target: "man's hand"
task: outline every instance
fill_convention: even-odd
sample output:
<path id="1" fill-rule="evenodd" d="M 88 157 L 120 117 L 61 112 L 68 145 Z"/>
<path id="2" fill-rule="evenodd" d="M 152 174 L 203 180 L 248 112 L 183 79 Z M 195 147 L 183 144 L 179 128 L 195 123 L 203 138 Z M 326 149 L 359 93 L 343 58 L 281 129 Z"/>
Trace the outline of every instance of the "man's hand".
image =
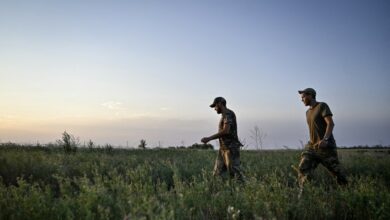
<path id="1" fill-rule="evenodd" d="M 202 142 L 205 144 L 210 141 L 210 138 L 206 137 L 204 137 L 201 139 L 201 143 Z"/>
<path id="2" fill-rule="evenodd" d="M 318 145 L 320 149 L 321 148 L 326 148 L 328 144 L 328 141 L 324 140 L 321 140 Z"/>

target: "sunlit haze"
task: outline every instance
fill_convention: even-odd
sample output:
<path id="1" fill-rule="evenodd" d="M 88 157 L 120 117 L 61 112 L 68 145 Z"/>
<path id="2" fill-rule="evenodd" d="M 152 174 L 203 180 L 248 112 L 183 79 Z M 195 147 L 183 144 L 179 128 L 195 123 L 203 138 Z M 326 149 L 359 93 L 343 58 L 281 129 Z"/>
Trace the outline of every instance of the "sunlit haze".
<path id="1" fill-rule="evenodd" d="M 253 148 L 250 131 L 256 125 L 267 135 L 263 141 L 266 148 L 298 147 L 309 139 L 305 115 L 306 110 L 297 91 L 311 86 L 317 90 L 317 100 L 329 103 L 335 124 L 334 135 L 339 146 L 390 144 L 390 1 L 361 1 L 229 1 L 216 0 L 200 1 L 138 1 L 2 1 L 0 8 L 0 142 L 33 143 L 55 142 L 65 130 L 84 141 L 92 140 L 96 143 L 135 148 L 141 139 L 146 139 L 147 147 L 191 145 L 204 137 L 216 133 L 220 116 L 209 106 L 216 96 L 225 96 L 229 108 L 237 114 L 239 137 Z"/>

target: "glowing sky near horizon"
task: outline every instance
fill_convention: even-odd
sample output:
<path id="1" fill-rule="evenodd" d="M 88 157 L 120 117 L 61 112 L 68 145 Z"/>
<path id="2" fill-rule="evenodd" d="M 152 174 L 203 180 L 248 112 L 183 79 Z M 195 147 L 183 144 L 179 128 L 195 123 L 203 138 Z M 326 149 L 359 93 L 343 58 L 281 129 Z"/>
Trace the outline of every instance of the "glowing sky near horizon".
<path id="1" fill-rule="evenodd" d="M 266 134 L 265 147 L 279 148 L 285 145 L 295 147 L 300 145 L 299 140 L 307 141 L 308 133 L 305 117 L 305 109 L 296 90 L 312 86 L 318 93 L 318 100 L 327 102 L 334 114 L 336 141 L 340 146 L 390 144 L 390 3 L 386 1 L 223 1 L 219 0 L 199 1 L 0 1 L 0 142 L 40 143 L 55 142 L 65 130 L 79 137 L 82 142 L 91 139 L 100 144 L 108 143 L 123 146 L 136 146 L 141 138 L 146 139 L 150 146 L 155 146 L 160 142 L 163 146 L 190 145 L 216 132 L 219 116 L 208 106 L 216 96 L 225 96 L 229 107 L 237 114 L 240 138 L 252 145 L 249 131 L 257 124 Z"/>

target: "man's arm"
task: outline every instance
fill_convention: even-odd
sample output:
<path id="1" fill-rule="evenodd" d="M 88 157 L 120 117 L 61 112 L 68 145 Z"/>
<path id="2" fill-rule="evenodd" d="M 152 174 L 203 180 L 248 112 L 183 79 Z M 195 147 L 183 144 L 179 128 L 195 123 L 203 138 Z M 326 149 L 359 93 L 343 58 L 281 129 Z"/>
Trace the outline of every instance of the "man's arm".
<path id="1" fill-rule="evenodd" d="M 324 119 L 327 125 L 325 134 L 322 140 L 320 141 L 319 146 L 322 147 L 326 147 L 327 145 L 327 141 L 324 140 L 327 139 L 332 135 L 332 134 L 334 126 L 334 122 L 333 121 L 332 116 L 326 116 Z"/>
<path id="2" fill-rule="evenodd" d="M 202 138 L 201 141 L 202 142 L 206 144 L 208 142 L 212 140 L 217 139 L 226 135 L 229 134 L 230 130 L 230 125 L 228 123 L 224 123 L 223 125 L 223 129 L 217 133 L 211 136 Z"/>

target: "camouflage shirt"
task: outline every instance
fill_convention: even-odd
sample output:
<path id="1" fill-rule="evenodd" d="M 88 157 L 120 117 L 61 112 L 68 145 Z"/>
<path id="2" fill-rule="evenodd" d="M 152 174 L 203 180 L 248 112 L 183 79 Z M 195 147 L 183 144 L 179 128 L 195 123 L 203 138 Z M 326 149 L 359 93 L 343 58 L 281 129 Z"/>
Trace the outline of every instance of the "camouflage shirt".
<path id="1" fill-rule="evenodd" d="M 326 131 L 327 126 L 326 122 L 324 118 L 328 116 L 332 116 L 333 115 L 329 107 L 326 103 L 320 102 L 319 102 L 313 107 L 308 109 L 306 113 L 307 121 L 309 129 L 310 135 L 310 145 L 314 147 L 315 146 L 323 139 Z M 329 144 L 333 146 L 334 144 L 335 146 L 335 141 L 332 134 L 329 138 Z"/>
<path id="2" fill-rule="evenodd" d="M 227 113 L 223 114 L 219 123 L 219 131 L 221 131 L 222 130 L 225 123 L 230 125 L 230 129 L 228 134 L 220 138 L 219 137 L 220 148 L 223 149 L 228 149 L 234 147 L 238 147 L 242 146 L 238 138 L 237 131 L 237 126 L 236 117 L 234 112 L 228 109 L 227 108 Z"/>

